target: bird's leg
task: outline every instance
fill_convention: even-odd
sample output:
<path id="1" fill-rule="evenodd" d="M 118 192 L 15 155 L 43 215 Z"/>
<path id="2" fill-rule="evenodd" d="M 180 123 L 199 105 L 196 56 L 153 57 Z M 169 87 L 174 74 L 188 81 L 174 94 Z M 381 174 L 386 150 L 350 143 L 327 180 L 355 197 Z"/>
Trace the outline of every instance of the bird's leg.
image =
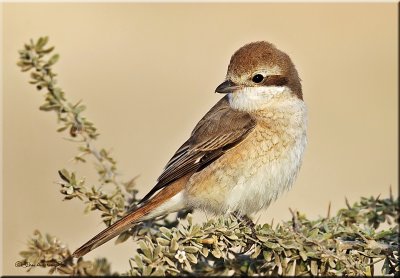
<path id="1" fill-rule="evenodd" d="M 234 211 L 232 214 L 238 219 L 244 223 L 245 224 L 249 226 L 250 226 L 251 229 L 254 230 L 255 224 L 247 215 L 244 215 L 237 211 Z"/>
<path id="2" fill-rule="evenodd" d="M 231 214 L 234 216 L 241 222 L 245 225 L 249 226 L 251 230 L 251 236 L 257 240 L 255 228 L 255 224 L 252 220 L 251 218 L 246 215 L 244 215 L 237 211 L 235 211 Z M 253 243 L 248 242 L 246 246 L 245 251 L 246 252 L 250 249 Z"/>

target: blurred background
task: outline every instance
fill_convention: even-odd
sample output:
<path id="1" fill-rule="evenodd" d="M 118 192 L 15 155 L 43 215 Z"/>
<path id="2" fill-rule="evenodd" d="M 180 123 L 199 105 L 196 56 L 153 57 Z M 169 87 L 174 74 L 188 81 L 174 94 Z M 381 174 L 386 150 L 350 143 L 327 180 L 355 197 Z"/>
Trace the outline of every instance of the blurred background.
<path id="1" fill-rule="evenodd" d="M 345 195 L 352 204 L 362 196 L 388 196 L 390 185 L 397 196 L 398 168 L 398 69 L 397 4 L 194 4 L 106 4 L 73 3 L 67 4 L 30 4 L 4 3 L 3 8 L 3 121 L 3 195 L 3 274 L 25 274 L 25 268 L 15 268 L 14 263 L 21 258 L 18 253 L 26 247 L 26 242 L 35 229 L 57 236 L 73 250 L 104 227 L 97 213 L 83 214 L 84 205 L 77 201 L 63 202 L 59 191 L 57 169 L 77 170 L 80 176 L 85 176 L 88 184 L 96 184 L 97 179 L 91 165 L 74 164 L 71 159 L 77 152 L 77 145 L 63 139 L 64 135 L 56 132 L 57 126 L 55 115 L 37 110 L 43 101 L 42 94 L 28 83 L 28 75 L 20 72 L 16 64 L 19 49 L 31 38 L 47 35 L 61 57 L 55 67 L 60 85 L 71 102 L 81 101 L 89 107 L 83 114 L 98 127 L 100 134 L 97 146 L 111 149 L 123 178 L 127 180 L 139 174 L 137 181 L 140 198 L 151 189 L 169 158 L 188 137 L 195 124 L 221 96 L 213 92 L 224 78 L 230 57 L 240 46 L 253 41 L 268 40 L 290 55 L 302 78 L 304 97 L 309 113 L 308 143 L 302 168 L 293 189 L 282 196 L 267 210 L 254 216 L 260 223 L 290 219 L 289 207 L 303 212 L 312 217 L 326 214 L 330 201 L 334 212 L 344 206 Z M 89 254 L 87 258 L 108 256 L 115 271 L 129 270 L 128 258 L 134 256 L 133 240 L 121 245 L 107 244 Z M 200 212 L 195 215 L 200 222 L 206 217 Z M 37 268 L 30 273 L 37 274 L 48 272 Z"/>

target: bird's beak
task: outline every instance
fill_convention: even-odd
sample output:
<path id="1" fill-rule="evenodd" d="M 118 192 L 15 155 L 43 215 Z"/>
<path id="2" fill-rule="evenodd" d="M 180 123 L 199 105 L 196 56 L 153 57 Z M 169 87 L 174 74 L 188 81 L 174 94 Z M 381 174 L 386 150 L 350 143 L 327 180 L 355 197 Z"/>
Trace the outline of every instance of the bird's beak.
<path id="1" fill-rule="evenodd" d="M 230 80 L 226 80 L 218 86 L 215 90 L 216 93 L 220 93 L 225 94 L 234 92 L 235 90 L 239 88 L 239 86 Z"/>

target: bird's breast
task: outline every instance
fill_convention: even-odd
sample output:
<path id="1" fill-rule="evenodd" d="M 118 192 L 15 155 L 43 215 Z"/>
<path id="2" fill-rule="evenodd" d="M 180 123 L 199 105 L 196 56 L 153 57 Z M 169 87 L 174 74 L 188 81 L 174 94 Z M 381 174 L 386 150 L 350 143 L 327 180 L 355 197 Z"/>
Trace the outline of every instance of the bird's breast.
<path id="1" fill-rule="evenodd" d="M 298 109 L 297 113 L 277 113 L 261 115 L 255 129 L 237 146 L 231 149 L 224 155 L 200 172 L 193 175 L 188 184 L 186 193 L 190 204 L 218 214 L 236 211 L 248 214 L 258 211 L 266 207 L 283 192 L 291 187 L 300 168 L 302 157 L 306 144 L 306 118 L 305 109 Z"/>

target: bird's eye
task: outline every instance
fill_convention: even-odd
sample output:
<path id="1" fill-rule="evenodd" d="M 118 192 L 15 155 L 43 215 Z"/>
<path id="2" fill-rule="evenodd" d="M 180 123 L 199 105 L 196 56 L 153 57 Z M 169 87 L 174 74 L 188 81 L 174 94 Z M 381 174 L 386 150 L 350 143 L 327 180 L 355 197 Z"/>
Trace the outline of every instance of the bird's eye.
<path id="1" fill-rule="evenodd" d="M 252 81 L 255 83 L 259 83 L 263 81 L 264 77 L 264 76 L 260 74 L 257 74 L 253 76 Z"/>

